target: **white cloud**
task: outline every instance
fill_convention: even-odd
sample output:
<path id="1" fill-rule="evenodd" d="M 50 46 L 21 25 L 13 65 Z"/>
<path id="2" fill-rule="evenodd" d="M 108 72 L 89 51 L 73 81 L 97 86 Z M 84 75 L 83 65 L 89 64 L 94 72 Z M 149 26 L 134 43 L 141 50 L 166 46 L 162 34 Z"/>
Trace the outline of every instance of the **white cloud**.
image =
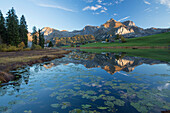
<path id="1" fill-rule="evenodd" d="M 153 11 L 149 8 L 148 8 L 143 11 L 149 12 Z"/>
<path id="2" fill-rule="evenodd" d="M 125 0 L 116 0 L 115 3 L 118 4 L 124 1 Z"/>
<path id="3" fill-rule="evenodd" d="M 151 5 L 151 3 L 145 0 L 144 1 L 144 3 L 150 5 Z"/>
<path id="4" fill-rule="evenodd" d="M 115 13 L 112 15 L 116 16 L 118 14 Z"/>
<path id="5" fill-rule="evenodd" d="M 102 0 L 99 0 L 96 2 L 101 3 L 102 3 Z"/>
<path id="6" fill-rule="evenodd" d="M 97 5 L 95 6 L 88 6 L 84 8 L 83 7 L 83 11 L 90 10 L 97 11 L 95 10 L 99 9 L 103 7 L 101 5 Z"/>
<path id="7" fill-rule="evenodd" d="M 106 11 L 108 9 L 105 7 L 102 8 Z"/>
<path id="8" fill-rule="evenodd" d="M 168 6 L 169 9 L 170 7 L 170 0 L 160 0 L 160 4 Z"/>
<path id="9" fill-rule="evenodd" d="M 60 9 L 66 11 L 73 12 L 77 12 L 72 10 L 73 9 L 70 9 L 60 6 L 47 4 L 38 4 L 38 6 L 50 8 L 55 8 Z"/>
<path id="10" fill-rule="evenodd" d="M 101 13 L 107 12 L 105 10 L 101 10 Z"/>
<path id="11" fill-rule="evenodd" d="M 126 16 L 128 17 L 125 17 L 117 21 L 122 21 L 127 19 L 131 17 L 130 16 Z"/>

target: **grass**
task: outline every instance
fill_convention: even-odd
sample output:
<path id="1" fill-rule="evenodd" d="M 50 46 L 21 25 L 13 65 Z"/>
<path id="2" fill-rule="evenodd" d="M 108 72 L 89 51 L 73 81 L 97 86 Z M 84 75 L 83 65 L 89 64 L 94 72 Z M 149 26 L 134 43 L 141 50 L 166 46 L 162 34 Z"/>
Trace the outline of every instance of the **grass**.
<path id="1" fill-rule="evenodd" d="M 40 60 L 39 59 L 46 56 L 50 58 L 57 58 L 63 55 L 64 54 L 68 53 L 68 51 L 61 50 L 55 49 L 47 50 L 44 49 L 40 50 L 36 50 L 26 51 L 10 52 L 0 52 L 0 71 L 4 70 L 9 67 L 10 67 L 14 64 L 25 63 L 36 60 Z"/>
<path id="2" fill-rule="evenodd" d="M 166 33 L 165 33 L 154 35 L 153 35 L 142 37 L 127 39 L 126 41 L 128 42 L 124 43 L 120 43 L 117 41 L 114 43 L 103 43 L 99 42 L 95 43 L 90 43 L 85 45 L 81 45 L 81 47 L 110 47 L 125 46 L 147 46 L 151 47 L 162 46 L 169 46 L 170 44 L 170 32 Z"/>
<path id="3" fill-rule="evenodd" d="M 170 54 L 170 50 L 166 49 L 82 49 L 81 51 L 96 53 L 107 52 L 113 52 L 115 53 L 126 52 L 126 55 L 129 56 L 134 56 L 146 58 L 149 58 L 162 61 L 170 62 L 170 56 L 169 58 Z"/>
<path id="4" fill-rule="evenodd" d="M 57 49 L 43 49 L 39 50 L 23 51 L 4 52 L 0 52 L 0 80 L 3 84 L 3 82 L 7 82 L 14 79 L 15 77 L 8 72 L 11 70 L 16 69 L 23 66 L 24 65 L 31 65 L 36 63 L 40 63 L 52 60 L 57 58 L 61 58 L 65 56 L 63 55 L 66 54 L 70 52 L 70 51 L 61 50 Z"/>

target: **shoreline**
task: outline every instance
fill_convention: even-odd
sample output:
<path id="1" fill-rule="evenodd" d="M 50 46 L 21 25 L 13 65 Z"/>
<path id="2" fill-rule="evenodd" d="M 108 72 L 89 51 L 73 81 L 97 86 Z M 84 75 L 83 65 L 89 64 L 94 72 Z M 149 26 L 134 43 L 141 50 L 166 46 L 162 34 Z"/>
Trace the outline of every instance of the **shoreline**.
<path id="1" fill-rule="evenodd" d="M 68 54 L 72 51 L 68 51 L 56 49 L 50 49 L 52 50 L 48 49 L 50 50 L 35 50 L 27 52 L 31 55 L 27 57 L 29 58 L 31 56 L 32 58 L 33 56 L 32 60 L 31 58 L 26 61 L 16 61 L 12 62 L 2 63 L 1 62 L 3 62 L 1 59 L 0 63 L 0 84 L 2 83 L 6 83 L 10 81 L 14 80 L 17 78 L 12 74 L 9 72 L 12 70 L 16 70 L 16 69 L 26 65 L 31 66 L 34 64 L 41 63 L 49 61 L 60 58 L 65 57 L 65 54 Z M 18 51 L 20 52 L 0 52 L 1 54 L 3 53 L 6 55 L 0 55 L 0 59 L 4 57 L 8 54 L 10 55 L 12 53 L 16 54 L 27 53 L 23 51 Z M 34 58 L 34 56 L 36 56 L 38 52 L 44 52 L 47 54 L 41 55 L 43 54 L 39 55 L 38 56 L 37 58 Z M 19 56 L 13 56 L 13 58 L 8 58 L 11 59 L 16 59 L 14 58 Z M 36 52 L 36 54 L 30 54 L 30 52 Z M 22 55 L 18 57 L 23 58 L 24 55 L 22 56 Z"/>

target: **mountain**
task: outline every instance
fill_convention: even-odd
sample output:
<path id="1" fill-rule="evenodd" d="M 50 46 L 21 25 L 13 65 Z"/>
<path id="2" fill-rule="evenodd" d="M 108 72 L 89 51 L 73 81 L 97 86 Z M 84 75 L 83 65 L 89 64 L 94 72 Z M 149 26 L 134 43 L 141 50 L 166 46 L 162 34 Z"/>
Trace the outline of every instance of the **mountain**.
<path id="1" fill-rule="evenodd" d="M 120 22 L 115 20 L 112 18 L 105 23 L 100 26 L 92 26 L 88 25 L 86 26 L 81 30 L 75 30 L 71 32 L 64 30 L 61 31 L 59 30 L 48 27 L 44 27 L 41 32 L 44 34 L 46 40 L 53 40 L 53 38 L 57 37 L 61 38 L 62 37 L 72 37 L 76 35 L 88 35 L 90 34 L 95 36 L 96 40 L 101 40 L 105 39 L 109 36 L 114 36 L 118 34 L 124 35 L 123 36 L 128 38 L 137 37 L 146 36 L 156 34 L 166 32 L 169 30 L 167 29 L 151 28 L 145 29 L 141 28 L 137 26 L 136 26 L 134 22 L 129 20 L 124 22 Z"/>

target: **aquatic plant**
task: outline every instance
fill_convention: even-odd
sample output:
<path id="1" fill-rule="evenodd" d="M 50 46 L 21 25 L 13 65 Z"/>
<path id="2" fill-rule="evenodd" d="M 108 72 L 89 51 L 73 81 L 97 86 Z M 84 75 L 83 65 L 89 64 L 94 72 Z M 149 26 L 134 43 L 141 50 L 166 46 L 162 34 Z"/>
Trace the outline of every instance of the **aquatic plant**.
<path id="1" fill-rule="evenodd" d="M 108 101 L 114 101 L 116 98 L 113 96 L 105 96 L 107 97 L 103 97 L 102 99 Z"/>
<path id="2" fill-rule="evenodd" d="M 25 110 L 24 113 L 32 113 L 32 111 L 30 110 Z"/>
<path id="3" fill-rule="evenodd" d="M 51 104 L 51 107 L 56 108 L 60 107 L 60 104 Z"/>
<path id="4" fill-rule="evenodd" d="M 125 102 L 119 99 L 115 99 L 117 100 L 113 102 L 115 105 L 120 106 L 124 106 Z"/>
<path id="5" fill-rule="evenodd" d="M 83 109 L 87 109 L 91 107 L 91 105 L 85 104 L 86 105 L 82 105 L 82 107 Z"/>
<path id="6" fill-rule="evenodd" d="M 108 107 L 96 107 L 99 109 L 103 110 L 108 109 Z"/>
<path id="7" fill-rule="evenodd" d="M 110 94 L 111 92 L 107 90 L 105 90 L 105 94 Z"/>
<path id="8" fill-rule="evenodd" d="M 70 106 L 71 106 L 70 102 L 62 102 L 61 107 L 61 109 L 65 109 Z"/>

